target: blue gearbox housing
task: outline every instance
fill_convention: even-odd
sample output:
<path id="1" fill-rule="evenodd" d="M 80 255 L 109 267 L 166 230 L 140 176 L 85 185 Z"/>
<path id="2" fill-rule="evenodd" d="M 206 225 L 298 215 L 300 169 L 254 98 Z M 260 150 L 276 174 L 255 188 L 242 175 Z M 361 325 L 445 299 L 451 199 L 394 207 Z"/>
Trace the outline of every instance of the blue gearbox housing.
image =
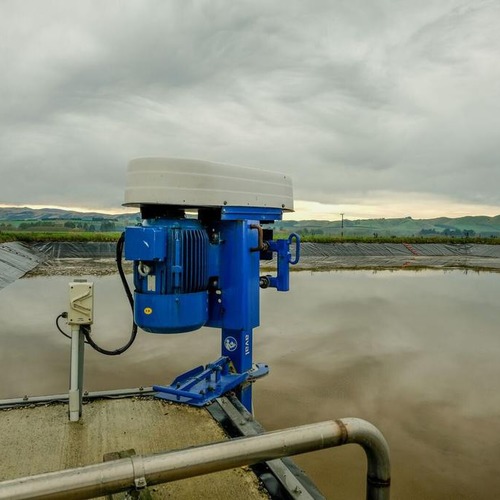
<path id="1" fill-rule="evenodd" d="M 145 220 L 141 226 L 127 227 L 125 235 L 125 259 L 134 261 L 134 274 L 135 296 L 134 321 L 146 332 L 168 334 L 186 332 L 196 330 L 206 324 L 208 317 L 208 257 L 209 237 L 199 220 L 180 218 L 178 219 L 159 219 Z"/>

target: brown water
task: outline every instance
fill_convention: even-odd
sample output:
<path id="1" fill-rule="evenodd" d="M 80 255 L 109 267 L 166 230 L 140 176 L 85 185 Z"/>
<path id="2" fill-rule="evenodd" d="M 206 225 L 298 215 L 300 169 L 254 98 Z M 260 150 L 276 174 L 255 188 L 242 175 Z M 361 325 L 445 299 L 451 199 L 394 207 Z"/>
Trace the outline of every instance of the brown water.
<path id="1" fill-rule="evenodd" d="M 500 307 L 500 275 L 433 271 L 417 272 L 342 272 L 330 273 L 292 273 L 291 292 L 283 294 L 270 290 L 262 291 L 262 326 L 256 331 L 255 360 L 269 362 L 272 374 L 255 384 L 255 411 L 258 419 L 268 430 L 348 416 L 363 417 L 381 428 L 389 442 L 392 451 L 393 499 L 495 499 L 500 497 Z M 0 398 L 66 392 L 69 363 L 68 342 L 52 326 L 56 315 L 66 308 L 67 277 L 23 279 L 0 291 L 0 361 L 2 368 Z M 118 358 L 108 358 L 86 349 L 86 390 L 133 387 L 168 382 L 181 372 L 219 357 L 219 332 L 208 329 L 196 333 L 173 336 L 140 335 L 131 350 Z M 365 457 L 363 451 L 354 445 L 295 457 L 329 499 L 364 498 Z M 128 335 L 130 313 L 117 276 L 96 278 L 96 322 L 93 336 L 109 349 L 124 343 Z"/>

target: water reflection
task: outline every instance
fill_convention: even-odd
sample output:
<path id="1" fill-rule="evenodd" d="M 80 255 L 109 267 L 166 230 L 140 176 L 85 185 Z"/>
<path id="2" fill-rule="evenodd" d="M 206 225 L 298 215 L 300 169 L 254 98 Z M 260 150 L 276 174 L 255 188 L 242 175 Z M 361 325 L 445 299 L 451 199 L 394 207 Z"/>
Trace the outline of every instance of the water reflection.
<path id="1" fill-rule="evenodd" d="M 393 499 L 493 499 L 500 487 L 497 461 L 500 454 L 500 366 L 499 307 L 500 278 L 495 274 L 470 274 L 423 271 L 417 272 L 382 272 L 292 273 L 292 289 L 287 295 L 268 290 L 262 292 L 262 326 L 255 332 L 256 360 L 269 362 L 272 374 L 255 385 L 255 406 L 257 418 L 269 429 L 347 416 L 365 417 L 382 429 L 391 446 L 393 461 Z M 0 292 L 0 335 L 3 376 L 0 382 L 0 397 L 66 392 L 69 364 L 68 341 L 56 331 L 53 322 L 56 315 L 67 307 L 67 277 L 20 280 Z M 219 331 L 206 329 L 196 333 L 170 336 L 141 334 L 131 350 L 118 358 L 105 358 L 87 348 L 85 386 L 89 390 L 131 387 L 169 381 L 181 372 L 219 356 Z M 365 470 L 364 453 L 356 447 L 344 447 L 296 458 L 329 498 L 363 498 Z M 131 315 L 117 276 L 96 279 L 96 322 L 93 336 L 107 348 L 116 348 L 127 341 Z"/>

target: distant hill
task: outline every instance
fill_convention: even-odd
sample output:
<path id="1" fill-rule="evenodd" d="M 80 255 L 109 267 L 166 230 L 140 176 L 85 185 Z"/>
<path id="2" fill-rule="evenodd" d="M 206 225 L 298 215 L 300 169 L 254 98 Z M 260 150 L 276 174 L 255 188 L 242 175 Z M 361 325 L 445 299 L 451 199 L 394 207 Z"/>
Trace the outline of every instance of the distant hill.
<path id="1" fill-rule="evenodd" d="M 500 237 L 500 215 L 495 217 L 479 216 L 472 216 L 457 218 L 414 219 L 410 217 L 403 218 L 355 220 L 344 219 L 344 225 L 342 229 L 340 221 L 316 221 L 312 220 L 302 221 L 280 221 L 275 224 L 276 230 L 293 231 L 303 234 L 333 235 L 356 236 L 379 236 L 383 237 L 392 236 L 430 236 L 434 235 L 447 236 L 467 236 Z"/>
<path id="2" fill-rule="evenodd" d="M 340 221 L 307 220 L 297 221 L 278 221 L 273 225 L 277 231 L 296 232 L 303 234 L 333 236 L 343 234 L 347 236 L 378 236 L 382 237 L 393 236 L 430 236 L 434 235 L 447 236 L 467 236 L 500 237 L 500 215 L 494 217 L 480 216 L 471 216 L 456 218 L 414 219 L 410 217 L 399 218 L 356 220 L 344 219 L 343 229 Z M 117 229 L 130 224 L 135 224 L 139 219 L 139 213 L 112 215 L 98 212 L 84 213 L 59 209 L 36 209 L 12 207 L 0 208 L 0 230 L 9 224 L 17 228 L 23 222 L 40 222 L 75 221 L 92 222 L 109 221 L 114 222 Z"/>
<path id="3" fill-rule="evenodd" d="M 59 209 L 48 208 L 38 209 L 33 209 L 25 207 L 0 207 L 0 220 L 5 221 L 33 221 L 50 220 L 54 221 L 61 220 L 111 220 L 118 221 L 135 219 L 140 213 L 132 214 L 124 214 L 114 215 L 97 212 L 82 212 Z"/>

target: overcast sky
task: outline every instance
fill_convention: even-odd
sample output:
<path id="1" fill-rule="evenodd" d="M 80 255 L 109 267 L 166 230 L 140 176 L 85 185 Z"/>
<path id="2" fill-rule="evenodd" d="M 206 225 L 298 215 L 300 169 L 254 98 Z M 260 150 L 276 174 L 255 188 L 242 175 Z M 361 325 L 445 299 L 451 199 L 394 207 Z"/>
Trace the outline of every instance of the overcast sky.
<path id="1" fill-rule="evenodd" d="M 94 1 L 0 0 L 0 204 L 59 206 L 118 211 L 122 203 L 127 160 L 144 156 L 170 156 L 203 159 L 285 172 L 293 178 L 298 218 L 339 218 L 379 217 L 500 214 L 500 1 L 496 0 L 330 0 L 196 1 L 178 0 Z"/>

